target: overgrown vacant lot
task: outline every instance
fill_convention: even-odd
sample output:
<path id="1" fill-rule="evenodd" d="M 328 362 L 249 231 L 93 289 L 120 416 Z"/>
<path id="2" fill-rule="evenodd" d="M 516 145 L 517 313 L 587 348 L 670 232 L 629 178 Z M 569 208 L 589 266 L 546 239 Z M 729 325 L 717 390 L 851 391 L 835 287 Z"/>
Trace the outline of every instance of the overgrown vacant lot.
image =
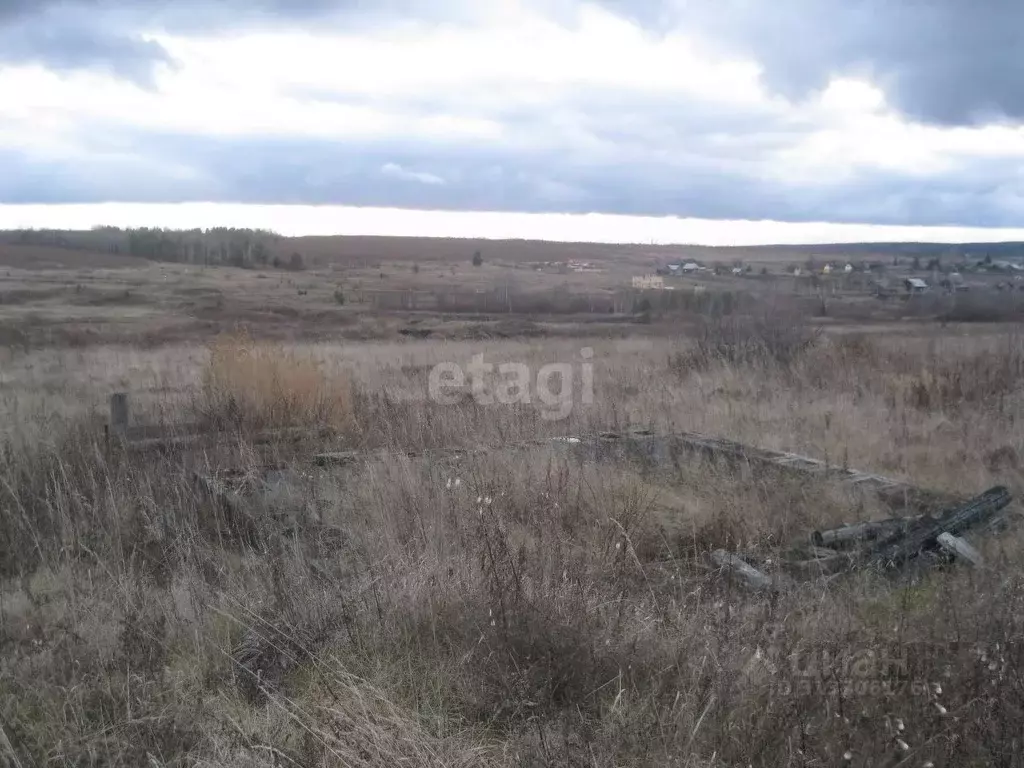
<path id="1" fill-rule="evenodd" d="M 989 567 L 972 571 L 959 564 L 814 580 L 774 596 L 753 594 L 708 564 L 708 552 L 719 547 L 772 559 L 817 528 L 889 514 L 875 501 L 828 482 L 691 460 L 655 464 L 581 458 L 564 444 L 465 455 L 408 457 L 403 452 L 645 428 L 660 432 L 688 429 L 799 452 L 967 496 L 998 483 L 1021 489 L 1024 341 L 1012 331 L 923 328 L 918 334 L 818 335 L 789 325 L 736 322 L 678 338 L 456 342 L 267 344 L 236 334 L 202 345 L 9 351 L 0 376 L 7 444 L 0 467 L 0 760 L 15 765 L 421 766 L 1013 765 L 1024 711 L 1020 638 L 1024 624 L 1019 533 L 978 541 Z M 489 362 L 580 363 L 583 346 L 594 348 L 594 404 L 576 403 L 565 420 L 545 420 L 536 405 L 435 404 L 426 395 L 430 366 L 483 353 Z M 136 417 L 181 433 L 200 427 L 226 436 L 216 443 L 162 454 L 104 445 L 101 426 L 109 392 L 129 390 Z M 366 449 L 367 457 L 346 468 L 317 468 L 311 454 L 328 449 Z M 305 438 L 263 443 L 257 432 L 303 425 Z M 231 486 L 231 504 L 196 482 L 196 473 Z"/>

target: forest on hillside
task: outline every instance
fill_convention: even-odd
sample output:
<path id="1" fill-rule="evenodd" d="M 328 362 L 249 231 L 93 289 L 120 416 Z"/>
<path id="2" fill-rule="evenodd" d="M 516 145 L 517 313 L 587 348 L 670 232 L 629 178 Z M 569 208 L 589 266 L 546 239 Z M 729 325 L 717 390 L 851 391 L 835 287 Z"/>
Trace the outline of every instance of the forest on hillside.
<path id="1" fill-rule="evenodd" d="M 222 265 L 246 268 L 277 268 L 297 270 L 304 267 L 303 257 L 298 252 L 283 256 L 275 248 L 284 238 L 270 230 L 223 228 L 176 230 L 161 228 L 124 228 L 104 226 L 86 230 L 44 230 L 26 229 L 0 232 L 0 243 L 11 245 L 26 245 L 122 254 L 158 261 L 213 266 Z"/>

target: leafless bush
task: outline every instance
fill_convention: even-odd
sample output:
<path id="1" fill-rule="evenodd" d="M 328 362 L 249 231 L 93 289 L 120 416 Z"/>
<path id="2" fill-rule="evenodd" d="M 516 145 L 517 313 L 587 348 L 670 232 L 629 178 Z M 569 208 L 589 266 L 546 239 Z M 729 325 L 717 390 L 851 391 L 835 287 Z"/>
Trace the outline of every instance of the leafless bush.
<path id="1" fill-rule="evenodd" d="M 694 348 L 673 358 L 669 364 L 681 374 L 694 370 L 704 370 L 717 363 L 754 367 L 765 365 L 790 366 L 815 345 L 820 337 L 820 329 L 811 325 L 803 315 L 793 307 L 771 306 L 761 309 L 753 314 L 737 314 L 700 317 L 696 324 Z"/>

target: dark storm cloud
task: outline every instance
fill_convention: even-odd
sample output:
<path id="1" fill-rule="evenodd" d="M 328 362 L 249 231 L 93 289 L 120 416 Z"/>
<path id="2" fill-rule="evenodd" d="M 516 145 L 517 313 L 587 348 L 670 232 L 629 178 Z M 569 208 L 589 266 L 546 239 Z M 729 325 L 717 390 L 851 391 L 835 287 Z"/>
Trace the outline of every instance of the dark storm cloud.
<path id="1" fill-rule="evenodd" d="M 1024 47 L 1019 43 L 1024 26 L 1024 4 L 1018 0 L 729 0 L 598 0 L 603 6 L 658 33 L 674 30 L 688 31 L 708 43 L 723 45 L 732 52 L 756 59 L 764 66 L 767 84 L 790 97 L 804 97 L 827 84 L 830 77 L 838 75 L 868 76 L 885 90 L 892 104 L 915 119 L 942 124 L 968 124 L 1003 118 L 1024 119 L 1024 90 L 1018 86 L 1024 77 Z"/>

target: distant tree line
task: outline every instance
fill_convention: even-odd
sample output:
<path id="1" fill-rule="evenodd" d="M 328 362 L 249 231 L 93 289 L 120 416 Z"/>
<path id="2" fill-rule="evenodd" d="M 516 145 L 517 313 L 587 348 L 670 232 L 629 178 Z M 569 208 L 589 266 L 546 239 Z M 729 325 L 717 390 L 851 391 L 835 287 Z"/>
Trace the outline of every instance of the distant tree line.
<path id="1" fill-rule="evenodd" d="M 14 230 L 0 233 L 0 241 L 6 243 L 125 254 L 156 261 L 212 266 L 233 266 L 243 268 L 274 268 L 300 270 L 305 267 L 302 255 L 298 253 L 283 256 L 276 252 L 274 246 L 284 239 L 270 230 L 225 228 L 179 230 L 160 228 L 126 228 L 102 226 L 87 230 Z"/>

